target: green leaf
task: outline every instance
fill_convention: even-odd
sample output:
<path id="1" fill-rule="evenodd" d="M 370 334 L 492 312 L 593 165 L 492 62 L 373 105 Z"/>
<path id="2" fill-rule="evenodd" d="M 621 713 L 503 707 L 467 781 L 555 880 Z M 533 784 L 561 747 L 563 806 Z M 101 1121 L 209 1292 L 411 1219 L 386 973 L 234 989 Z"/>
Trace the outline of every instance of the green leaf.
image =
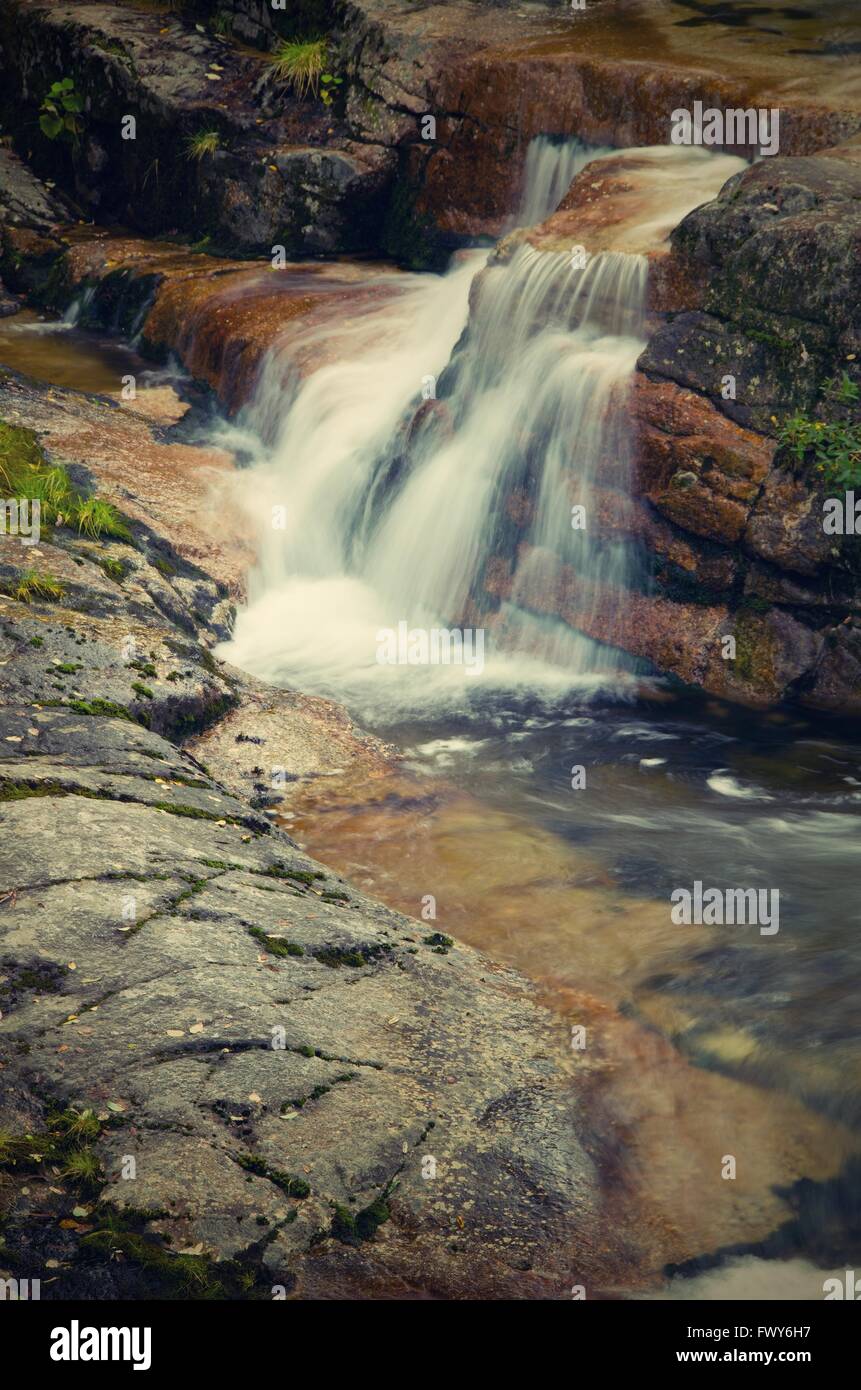
<path id="1" fill-rule="evenodd" d="M 57 116 L 46 111 L 40 116 L 39 121 L 40 129 L 48 138 L 53 139 L 59 135 L 63 128 L 63 121 Z"/>
<path id="2" fill-rule="evenodd" d="M 75 112 L 80 112 L 83 108 L 83 99 L 76 93 L 72 92 L 63 96 L 62 101 L 63 106 L 66 111 Z"/>
<path id="3" fill-rule="evenodd" d="M 58 85 L 60 90 L 68 92 L 74 89 L 74 80 L 69 77 L 65 77 Z"/>

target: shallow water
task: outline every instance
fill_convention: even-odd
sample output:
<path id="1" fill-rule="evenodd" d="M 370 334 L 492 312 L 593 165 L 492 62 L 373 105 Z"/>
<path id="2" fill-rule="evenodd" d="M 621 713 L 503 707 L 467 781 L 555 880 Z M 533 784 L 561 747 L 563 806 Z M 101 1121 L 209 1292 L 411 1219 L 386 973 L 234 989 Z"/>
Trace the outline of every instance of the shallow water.
<path id="1" fill-rule="evenodd" d="M 376 726 L 405 751 L 401 768 L 363 783 L 330 777 L 300 792 L 286 826 L 308 849 L 387 902 L 422 921 L 422 930 L 449 933 L 530 974 L 566 1030 L 585 1027 L 587 1043 L 576 1064 L 602 1068 L 591 1097 L 590 1128 L 621 1217 L 645 1222 L 644 1246 L 658 1282 L 662 1267 L 726 1250 L 808 1255 L 818 1265 L 850 1258 L 857 1235 L 857 1178 L 846 1165 L 858 1150 L 860 1050 L 857 1035 L 861 745 L 842 730 L 817 727 L 802 717 L 752 716 L 655 690 L 632 703 L 505 701 L 478 702 L 470 715 Z M 697 879 L 717 887 L 768 887 L 780 891 L 779 931 L 763 937 L 756 926 L 676 926 L 670 919 L 670 892 Z M 791 1192 L 805 1178 L 816 1183 L 823 1210 L 814 1232 L 794 1230 Z M 756 1286 L 783 1298 L 781 1266 L 756 1271 Z M 736 1182 L 722 1181 L 719 1164 L 729 1154 L 739 1163 Z M 736 1297 L 737 1282 L 729 1278 L 724 1295 L 713 1279 L 702 1297 Z M 585 767 L 586 786 L 571 788 L 573 767 Z"/>
<path id="2" fill-rule="evenodd" d="M 123 375 L 132 374 L 138 379 L 154 382 L 159 374 L 130 348 L 116 338 L 79 330 L 71 317 L 64 319 L 42 315 L 24 308 L 18 314 L 0 320 L 0 364 L 43 383 L 96 394 L 112 394 L 121 390 Z"/>

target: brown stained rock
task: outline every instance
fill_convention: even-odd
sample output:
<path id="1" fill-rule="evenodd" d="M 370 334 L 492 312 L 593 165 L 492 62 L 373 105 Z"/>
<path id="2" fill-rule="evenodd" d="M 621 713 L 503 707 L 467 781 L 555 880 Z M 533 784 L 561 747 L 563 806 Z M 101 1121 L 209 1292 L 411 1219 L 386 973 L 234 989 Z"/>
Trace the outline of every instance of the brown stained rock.
<path id="1" fill-rule="evenodd" d="M 517 39 L 498 21 L 496 38 L 479 54 L 452 55 L 440 81 L 438 108 L 458 113 L 457 119 L 442 125 L 437 146 L 429 152 L 413 146 L 414 176 L 419 186 L 417 206 L 447 235 L 499 234 L 516 192 L 529 139 L 539 133 L 575 134 L 588 143 L 620 146 L 667 144 L 671 112 L 701 99 L 705 106 L 744 107 L 775 104 L 782 110 L 781 152 L 807 154 L 857 131 L 861 123 L 857 100 L 818 89 L 810 69 L 784 51 L 754 73 L 751 68 L 762 55 L 735 46 L 734 36 L 722 28 L 720 48 L 704 54 L 700 43 L 672 27 L 666 3 L 650 11 L 650 20 L 622 5 L 595 6 L 545 23 L 544 37 L 522 27 Z M 643 52 L 662 55 L 643 62 Z"/>
<path id="2" fill-rule="evenodd" d="M 598 488 L 591 490 L 588 511 L 588 525 L 593 538 L 602 541 L 633 540 L 641 542 L 657 563 L 655 567 L 656 579 L 661 588 L 676 590 L 680 584 L 724 595 L 731 586 L 739 567 L 739 558 L 734 551 L 694 539 L 656 514 L 648 503 L 611 489 Z"/>
<path id="3" fill-rule="evenodd" d="M 160 359 L 175 355 L 194 378 L 210 386 L 231 413 L 251 397 L 265 356 L 276 346 L 290 347 L 290 368 L 301 372 L 323 364 L 331 350 L 324 336 L 310 332 L 349 318 L 358 319 L 383 298 L 404 291 L 404 281 L 391 266 L 367 262 L 291 262 L 274 270 L 271 259 L 251 261 L 208 256 L 174 244 L 72 230 L 55 276 L 55 307 L 64 307 L 87 286 L 95 291 L 87 307 L 88 322 L 140 326 L 142 349 Z M 377 330 L 369 324 L 369 341 Z"/>
<path id="4" fill-rule="evenodd" d="M 723 416 L 706 397 L 682 390 L 671 382 L 655 382 L 639 373 L 635 377 L 632 398 L 638 438 L 635 469 L 641 491 L 663 515 L 693 534 L 730 544 L 739 540 L 770 464 L 773 448 L 771 441 L 742 428 Z"/>
<path id="5" fill-rule="evenodd" d="M 716 695 L 763 709 L 787 697 L 796 683 L 812 674 L 823 648 L 823 638 L 778 608 L 762 614 L 744 608 L 732 613 L 725 605 L 685 603 L 591 582 L 547 552 L 532 552 L 525 582 L 518 584 L 518 603 L 535 611 L 556 617 L 586 635 L 650 661 L 659 670 Z M 723 657 L 722 637 L 736 637 L 736 658 Z"/>

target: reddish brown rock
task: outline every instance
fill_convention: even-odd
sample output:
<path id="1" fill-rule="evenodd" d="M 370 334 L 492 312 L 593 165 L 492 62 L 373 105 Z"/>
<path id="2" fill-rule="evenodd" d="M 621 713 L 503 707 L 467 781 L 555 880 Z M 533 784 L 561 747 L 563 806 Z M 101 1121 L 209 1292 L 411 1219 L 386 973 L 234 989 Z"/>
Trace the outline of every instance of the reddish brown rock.
<path id="1" fill-rule="evenodd" d="M 737 542 L 744 532 L 746 521 L 769 467 L 774 447 L 771 441 L 738 426 L 721 414 L 708 399 L 668 382 L 652 382 L 641 373 L 635 377 L 632 398 L 638 440 L 635 466 L 639 488 L 660 512 L 688 532 L 727 544 Z"/>

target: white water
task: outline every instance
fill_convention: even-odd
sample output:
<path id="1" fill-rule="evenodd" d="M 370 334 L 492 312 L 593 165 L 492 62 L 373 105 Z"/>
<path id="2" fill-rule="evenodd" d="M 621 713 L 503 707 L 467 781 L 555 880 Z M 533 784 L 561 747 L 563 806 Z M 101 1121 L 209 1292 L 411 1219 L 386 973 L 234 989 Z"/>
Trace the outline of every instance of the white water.
<path id="1" fill-rule="evenodd" d="M 521 227 L 532 227 L 546 219 L 559 205 L 577 174 L 592 161 L 615 152 L 609 147 L 590 147 L 575 139 L 561 141 L 547 136 L 539 136 L 530 142 L 526 159 L 521 202 L 514 224 Z"/>
<path id="2" fill-rule="evenodd" d="M 524 244 L 509 263 L 485 267 L 486 252 L 465 253 L 446 276 L 403 276 L 401 293 L 386 301 L 359 321 L 317 331 L 331 340 L 338 356 L 302 382 L 277 352 L 271 353 L 252 407 L 239 420 L 243 443 L 253 447 L 256 464 L 244 477 L 242 503 L 259 534 L 259 563 L 249 582 L 249 601 L 222 656 L 269 680 L 335 696 L 378 717 L 435 704 L 458 704 L 478 687 L 618 687 L 634 663 L 610 646 L 601 647 L 561 621 L 539 616 L 529 599 L 547 587 L 546 560 L 555 557 L 577 575 L 577 619 L 589 631 L 596 602 L 605 595 L 600 635 L 608 637 L 607 595 L 619 595 L 631 576 L 632 556 L 619 544 L 601 540 L 594 526 L 602 496 L 626 497 L 629 448 L 626 389 L 644 342 L 646 257 L 605 251 L 578 270 L 565 255 L 543 254 Z M 413 628 L 483 628 L 486 658 L 480 677 L 456 665 L 380 665 L 378 633 L 402 624 Z M 575 143 L 533 142 L 519 222 L 551 212 L 577 170 L 596 155 Z M 586 530 L 572 530 L 572 505 L 586 507 Z M 272 527 L 273 508 L 284 509 L 286 525 Z M 484 269 L 470 313 L 469 299 L 474 277 Z"/>

